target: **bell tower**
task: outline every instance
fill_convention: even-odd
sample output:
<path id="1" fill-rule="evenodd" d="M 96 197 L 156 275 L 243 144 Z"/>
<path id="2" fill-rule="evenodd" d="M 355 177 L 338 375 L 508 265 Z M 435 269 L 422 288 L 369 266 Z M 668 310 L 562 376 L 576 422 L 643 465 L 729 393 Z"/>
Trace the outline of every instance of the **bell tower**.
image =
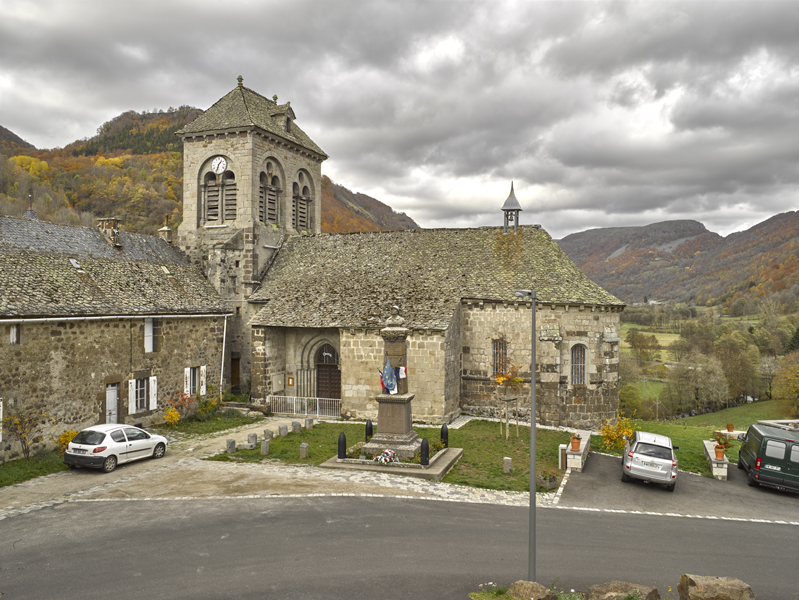
<path id="1" fill-rule="evenodd" d="M 247 324 L 261 306 L 247 302 L 274 256 L 288 236 L 321 233 L 321 163 L 328 157 L 295 122 L 296 116 L 289 102 L 278 104 L 276 95 L 269 99 L 243 85 L 243 78 L 239 76 L 237 86 L 196 119 L 175 134 L 182 138 L 184 150 L 183 220 L 178 229 L 178 244 L 203 271 L 208 279 L 230 306 L 232 315 L 228 320 L 225 368 L 223 387 L 246 392 L 250 379 L 250 328 Z"/>
<path id="2" fill-rule="evenodd" d="M 522 210 L 522 209 L 514 193 L 513 183 L 512 181 L 510 193 L 501 210 L 504 212 L 504 226 L 503 233 L 508 234 L 508 225 L 513 224 L 513 233 L 516 233 L 519 222 L 519 214 Z"/>

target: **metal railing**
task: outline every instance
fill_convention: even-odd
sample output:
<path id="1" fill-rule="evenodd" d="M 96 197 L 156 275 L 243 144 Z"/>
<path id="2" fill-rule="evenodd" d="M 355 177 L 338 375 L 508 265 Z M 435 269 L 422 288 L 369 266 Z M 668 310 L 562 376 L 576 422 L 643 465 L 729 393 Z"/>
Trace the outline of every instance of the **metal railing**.
<path id="1" fill-rule="evenodd" d="M 337 418 L 341 416 L 341 400 L 337 399 L 309 397 L 276 396 L 270 395 L 267 400 L 273 414 L 300 415 Z"/>

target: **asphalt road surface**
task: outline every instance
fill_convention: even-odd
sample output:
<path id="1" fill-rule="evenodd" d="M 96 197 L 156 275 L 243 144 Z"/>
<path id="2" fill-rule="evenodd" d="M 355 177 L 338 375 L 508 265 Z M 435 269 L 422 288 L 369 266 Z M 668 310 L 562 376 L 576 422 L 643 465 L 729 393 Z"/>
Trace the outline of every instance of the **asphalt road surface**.
<path id="1" fill-rule="evenodd" d="M 505 585 L 527 576 L 528 508 L 405 499 L 342 497 L 272 498 L 268 499 L 70 502 L 0 521 L 0 593 L 5 598 L 78 598 L 82 600 L 121 598 L 215 599 L 220 598 L 386 599 L 427 598 L 462 600 L 481 583 L 496 582 Z M 797 526 L 673 517 L 586 512 L 541 507 L 538 512 L 538 582 L 582 590 L 593 584 L 618 579 L 658 586 L 662 594 L 675 587 L 682 573 L 735 576 L 750 584 L 759 600 L 799 600 L 796 572 L 799 539 Z"/>
<path id="2" fill-rule="evenodd" d="M 727 481 L 720 481 L 680 471 L 674 492 L 667 492 L 662 485 L 637 481 L 626 483 L 621 482 L 621 458 L 592 453 L 581 473 L 573 473 L 558 504 L 563 507 L 593 508 L 709 516 L 720 518 L 799 522 L 799 494 L 784 492 L 762 487 L 748 487 L 746 473 L 735 465 L 730 465 Z M 799 528 L 797 528 L 797 544 L 794 549 L 799 548 Z"/>

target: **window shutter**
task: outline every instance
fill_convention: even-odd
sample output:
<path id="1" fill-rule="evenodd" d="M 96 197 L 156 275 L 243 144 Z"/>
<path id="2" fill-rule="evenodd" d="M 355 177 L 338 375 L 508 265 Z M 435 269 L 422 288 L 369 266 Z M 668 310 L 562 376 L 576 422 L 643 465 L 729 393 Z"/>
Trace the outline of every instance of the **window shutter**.
<path id="1" fill-rule="evenodd" d="M 133 415 L 136 410 L 135 384 L 135 379 L 128 380 L 128 415 Z"/>
<path id="2" fill-rule="evenodd" d="M 206 387 L 206 366 L 200 366 L 200 390 L 199 395 L 205 396 L 207 392 Z"/>
<path id="3" fill-rule="evenodd" d="M 145 319 L 144 326 L 144 352 L 149 353 L 153 352 L 153 319 Z"/>
<path id="4" fill-rule="evenodd" d="M 149 402 L 149 410 L 157 410 L 157 380 L 156 376 L 151 376 L 149 379 L 149 391 L 150 395 Z"/>
<path id="5" fill-rule="evenodd" d="M 185 394 L 190 394 L 190 389 L 191 369 L 186 367 L 184 370 L 184 390 L 183 390 Z"/>

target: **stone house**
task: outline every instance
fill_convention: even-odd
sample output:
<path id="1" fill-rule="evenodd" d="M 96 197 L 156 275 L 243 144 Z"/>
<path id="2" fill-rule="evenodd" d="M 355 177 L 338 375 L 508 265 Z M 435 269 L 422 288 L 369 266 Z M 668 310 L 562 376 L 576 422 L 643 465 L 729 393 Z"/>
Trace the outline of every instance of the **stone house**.
<path id="1" fill-rule="evenodd" d="M 122 232 L 116 219 L 102 219 L 98 229 L 65 226 L 39 221 L 31 210 L 22 218 L 0 217 L 0 396 L 5 415 L 30 408 L 42 410 L 56 421 L 47 436 L 101 422 L 149 423 L 162 420 L 168 398 L 181 391 L 203 394 L 210 385 L 218 385 L 222 374 L 225 325 L 230 310 L 195 266 L 166 239 Z M 6 435 L 0 444 L 2 458 L 14 457 L 19 451 Z"/>
<path id="2" fill-rule="evenodd" d="M 496 415 L 498 403 L 491 380 L 504 357 L 519 367 L 526 384 L 520 395 L 529 399 L 532 302 L 515 294 L 516 289 L 536 289 L 538 421 L 553 425 L 586 426 L 616 415 L 618 402 L 619 316 L 624 304 L 587 278 L 540 226 L 514 226 L 515 234 L 499 226 L 468 229 L 429 229 L 392 232 L 293 236 L 284 244 L 250 301 L 264 305 L 251 322 L 253 330 L 252 366 L 254 402 L 266 402 L 269 395 L 340 397 L 343 412 L 356 418 L 376 417 L 377 404 L 373 397 L 381 392 L 378 371 L 385 361 L 383 341 L 378 332 L 385 326 L 392 306 L 398 306 L 409 330 L 407 358 L 415 419 L 435 423 L 448 422 L 462 413 Z"/>

